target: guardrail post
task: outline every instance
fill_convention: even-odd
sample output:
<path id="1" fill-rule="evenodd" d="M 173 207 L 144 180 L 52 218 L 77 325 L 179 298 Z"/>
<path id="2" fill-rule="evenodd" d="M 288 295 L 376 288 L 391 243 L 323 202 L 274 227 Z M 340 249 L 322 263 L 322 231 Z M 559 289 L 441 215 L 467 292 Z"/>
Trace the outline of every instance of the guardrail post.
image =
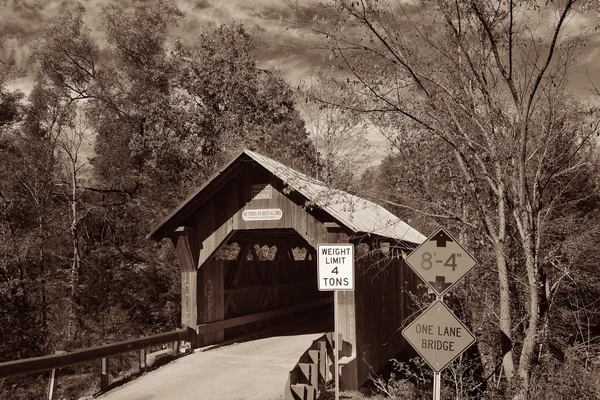
<path id="1" fill-rule="evenodd" d="M 102 393 L 107 391 L 108 389 L 109 384 L 108 373 L 108 359 L 106 358 L 102 358 L 101 361 L 101 376 L 100 385 L 101 391 Z"/>
<path id="2" fill-rule="evenodd" d="M 53 400 L 53 396 L 56 385 L 56 369 L 52 369 L 50 373 L 49 381 L 48 386 L 48 400 Z"/>
<path id="3" fill-rule="evenodd" d="M 147 367 L 146 358 L 146 350 L 147 349 L 143 348 L 139 350 L 139 370 L 141 371 L 145 371 Z"/>
<path id="4" fill-rule="evenodd" d="M 52 400 L 57 384 L 57 369 L 52 369 L 50 373 L 49 381 L 48 386 L 48 400 Z M 66 351 L 60 350 L 56 350 L 54 355 L 61 355 L 66 353 Z"/>

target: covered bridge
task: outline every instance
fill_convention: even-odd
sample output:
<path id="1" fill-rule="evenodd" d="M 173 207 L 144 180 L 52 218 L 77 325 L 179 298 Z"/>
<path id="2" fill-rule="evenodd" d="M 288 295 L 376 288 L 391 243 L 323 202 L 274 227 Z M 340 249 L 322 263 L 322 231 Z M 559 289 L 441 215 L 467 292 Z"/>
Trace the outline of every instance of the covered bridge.
<path id="1" fill-rule="evenodd" d="M 316 248 L 320 243 L 352 243 L 355 247 L 355 290 L 340 292 L 338 299 L 338 328 L 350 350 L 343 362 L 341 388 L 356 389 L 366 381 L 371 370 L 377 371 L 405 346 L 400 330 L 403 320 L 411 314 L 408 292 L 415 290 L 417 280 L 401 257 L 425 239 L 423 235 L 379 205 L 342 191 L 329 188 L 323 183 L 258 153 L 245 150 L 213 176 L 157 226 L 149 236 L 157 241 L 169 237 L 174 245 L 181 272 L 182 325 L 193 328 L 197 334 L 196 347 L 212 344 L 276 323 L 294 318 L 299 313 L 316 312 L 324 307 L 331 307 L 333 293 L 319 291 L 317 285 Z"/>

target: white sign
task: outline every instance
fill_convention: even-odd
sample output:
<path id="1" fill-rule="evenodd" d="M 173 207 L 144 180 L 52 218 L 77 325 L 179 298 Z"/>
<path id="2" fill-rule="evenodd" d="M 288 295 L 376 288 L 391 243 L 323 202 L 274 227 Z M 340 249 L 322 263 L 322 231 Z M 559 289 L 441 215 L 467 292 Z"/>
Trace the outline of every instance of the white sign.
<path id="1" fill-rule="evenodd" d="M 319 244 L 317 249 L 318 255 L 318 289 L 322 291 L 327 291 L 344 290 L 349 291 L 354 290 L 354 246 L 351 244 Z"/>
<path id="2" fill-rule="evenodd" d="M 280 220 L 282 217 L 282 210 L 277 208 L 273 209 L 261 209 L 243 210 L 242 217 L 244 221 L 255 221 L 276 220 Z"/>
<path id="3" fill-rule="evenodd" d="M 251 196 L 252 200 L 269 199 L 273 198 L 272 197 L 272 186 L 269 184 L 255 184 L 251 185 Z"/>
<path id="4" fill-rule="evenodd" d="M 442 301 L 436 301 L 424 312 L 401 332 L 404 337 L 430 366 L 436 373 L 442 370 L 475 342 L 475 338 L 472 334 L 452 312 L 447 307 Z"/>
<path id="5" fill-rule="evenodd" d="M 407 257 L 406 262 L 411 268 L 438 296 L 442 296 L 467 274 L 472 269 L 477 265 L 477 261 L 444 229 L 440 228 L 418 247 Z"/>

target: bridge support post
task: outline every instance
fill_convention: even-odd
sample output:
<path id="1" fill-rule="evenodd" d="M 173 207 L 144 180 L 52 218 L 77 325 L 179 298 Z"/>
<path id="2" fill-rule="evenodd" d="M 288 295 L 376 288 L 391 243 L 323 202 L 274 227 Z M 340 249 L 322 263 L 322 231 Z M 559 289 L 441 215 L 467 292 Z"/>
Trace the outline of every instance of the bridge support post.
<path id="1" fill-rule="evenodd" d="M 220 260 L 211 260 L 203 264 L 198 272 L 198 282 L 197 286 L 198 292 L 198 324 L 202 324 L 224 320 L 224 293 L 223 262 Z M 214 332 L 206 333 L 199 335 L 197 347 L 200 347 L 218 343 L 224 341 L 224 330 Z"/>
<path id="2" fill-rule="evenodd" d="M 179 227 L 171 236 L 171 240 L 175 247 L 176 256 L 181 270 L 181 323 L 182 327 L 187 327 L 195 331 L 199 321 L 198 316 L 198 249 L 196 229 L 189 227 Z M 197 341 L 194 337 L 194 340 L 190 340 L 193 349 L 197 346 Z"/>
<path id="3" fill-rule="evenodd" d="M 339 333 L 342 337 L 343 342 L 346 346 L 350 345 L 352 349 L 343 349 L 345 357 L 341 360 L 340 390 L 357 390 L 359 385 L 358 378 L 358 372 L 356 366 L 356 349 L 357 345 L 356 330 L 356 322 L 355 291 L 339 291 L 338 298 L 337 310 L 339 314 L 337 317 Z"/>

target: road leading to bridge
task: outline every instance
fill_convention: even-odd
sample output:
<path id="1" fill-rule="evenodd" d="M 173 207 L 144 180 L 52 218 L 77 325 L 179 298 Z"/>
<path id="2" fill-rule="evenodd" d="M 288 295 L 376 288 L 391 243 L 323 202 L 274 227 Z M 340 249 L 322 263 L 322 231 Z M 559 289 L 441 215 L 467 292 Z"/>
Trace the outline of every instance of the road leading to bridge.
<path id="1" fill-rule="evenodd" d="M 312 333 L 284 336 L 277 336 L 229 345 L 206 351 L 199 351 L 176 360 L 129 383 L 114 389 L 100 398 L 106 400 L 208 400 L 212 399 L 227 400 L 270 400 L 282 398 L 289 371 L 293 368 L 302 354 L 322 333 Z"/>

